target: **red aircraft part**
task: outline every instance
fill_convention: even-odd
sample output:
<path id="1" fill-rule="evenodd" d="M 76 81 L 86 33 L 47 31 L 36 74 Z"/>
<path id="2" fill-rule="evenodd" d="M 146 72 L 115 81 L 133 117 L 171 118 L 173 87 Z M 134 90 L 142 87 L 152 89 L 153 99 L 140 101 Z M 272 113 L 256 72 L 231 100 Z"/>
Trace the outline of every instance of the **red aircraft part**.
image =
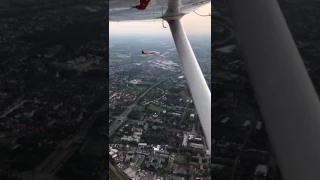
<path id="1" fill-rule="evenodd" d="M 145 10 L 148 5 L 150 1 L 151 0 L 140 0 L 140 4 L 135 6 L 134 8 L 138 9 L 139 10 Z"/>
<path id="2" fill-rule="evenodd" d="M 155 54 L 152 52 L 148 52 L 142 51 L 142 54 Z"/>

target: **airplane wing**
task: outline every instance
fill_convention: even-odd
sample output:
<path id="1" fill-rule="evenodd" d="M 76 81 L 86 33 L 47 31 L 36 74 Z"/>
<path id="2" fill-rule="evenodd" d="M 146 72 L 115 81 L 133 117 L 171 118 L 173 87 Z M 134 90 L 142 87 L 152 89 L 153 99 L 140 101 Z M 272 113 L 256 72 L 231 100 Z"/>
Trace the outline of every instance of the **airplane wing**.
<path id="1" fill-rule="evenodd" d="M 185 33 L 180 20 L 184 15 L 189 13 L 204 5 L 211 2 L 210 0 L 151 0 L 149 3 L 149 0 L 109 0 L 109 21 L 122 21 L 143 20 L 158 19 L 167 21 L 170 27 L 173 37 L 183 68 L 188 85 L 195 104 L 204 133 L 208 148 L 208 154 L 211 154 L 211 93 L 206 82 L 193 51 L 193 50 Z"/>
<path id="2" fill-rule="evenodd" d="M 261 112 L 283 177 L 286 180 L 302 180 L 300 179 L 316 180 L 320 179 L 319 167 L 320 161 L 320 105 L 319 100 L 304 64 L 283 16 L 277 0 L 228 0 L 238 41 L 242 48 L 242 53 L 246 61 L 250 77 Z"/>
<path id="3" fill-rule="evenodd" d="M 175 17 L 182 16 L 189 13 L 206 4 L 211 2 L 211 0 L 109 0 L 109 21 L 126 21 L 149 20 L 155 20 L 157 19 L 161 20 L 167 17 Z M 139 5 L 146 4 L 145 9 L 140 10 L 132 7 L 141 6 Z"/>

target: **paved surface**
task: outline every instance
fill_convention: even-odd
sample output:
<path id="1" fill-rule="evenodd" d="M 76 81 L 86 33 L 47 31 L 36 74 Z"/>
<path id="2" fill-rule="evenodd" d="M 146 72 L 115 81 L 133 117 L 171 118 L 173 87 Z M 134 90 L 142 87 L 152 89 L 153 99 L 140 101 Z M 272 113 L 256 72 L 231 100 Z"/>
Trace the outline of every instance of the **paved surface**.
<path id="1" fill-rule="evenodd" d="M 131 180 L 123 171 L 116 166 L 114 166 L 110 161 L 109 163 L 109 179 L 114 180 Z"/>

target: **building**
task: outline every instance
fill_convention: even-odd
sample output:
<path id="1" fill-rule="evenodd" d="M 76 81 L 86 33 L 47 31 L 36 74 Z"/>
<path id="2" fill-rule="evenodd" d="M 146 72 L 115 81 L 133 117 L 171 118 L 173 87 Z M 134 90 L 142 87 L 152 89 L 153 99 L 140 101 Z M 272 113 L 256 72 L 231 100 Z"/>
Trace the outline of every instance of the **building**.
<path id="1" fill-rule="evenodd" d="M 255 128 L 257 129 L 255 130 L 260 130 L 262 126 L 262 122 L 260 121 L 258 121 Z"/>
<path id="2" fill-rule="evenodd" d="M 265 165 L 257 165 L 254 173 L 255 179 L 259 180 L 263 180 L 266 179 L 268 170 L 268 167 Z"/>
<path id="3" fill-rule="evenodd" d="M 145 160 L 145 156 L 143 155 L 141 155 L 136 165 L 136 167 L 140 167 L 144 160 Z"/>
<path id="4" fill-rule="evenodd" d="M 140 136 L 136 136 L 132 137 L 133 136 L 124 136 L 119 140 L 124 141 L 132 141 L 130 142 L 134 141 L 139 143 L 141 138 Z"/>
<path id="5" fill-rule="evenodd" d="M 193 148 L 200 149 L 204 149 L 204 145 L 203 144 L 191 143 L 188 145 Z"/>
<path id="6" fill-rule="evenodd" d="M 147 122 L 144 126 L 144 127 L 145 132 L 148 128 L 148 124 Z"/>
<path id="7" fill-rule="evenodd" d="M 188 135 L 186 134 L 184 134 L 184 136 L 182 144 L 183 147 L 187 146 L 188 142 Z"/>
<path id="8" fill-rule="evenodd" d="M 147 143 L 139 143 L 138 146 L 147 146 Z"/>
<path id="9" fill-rule="evenodd" d="M 230 118 L 228 117 L 226 117 L 222 119 L 221 122 L 223 124 L 227 123 L 228 122 Z"/>
<path id="10" fill-rule="evenodd" d="M 112 149 L 111 147 L 110 151 L 116 153 L 119 151 L 116 149 Z"/>
<path id="11" fill-rule="evenodd" d="M 134 132 L 134 136 L 141 136 L 142 134 L 142 132 Z"/>
<path id="12" fill-rule="evenodd" d="M 246 127 L 251 125 L 251 121 L 250 120 L 246 120 L 243 125 L 243 127 Z"/>

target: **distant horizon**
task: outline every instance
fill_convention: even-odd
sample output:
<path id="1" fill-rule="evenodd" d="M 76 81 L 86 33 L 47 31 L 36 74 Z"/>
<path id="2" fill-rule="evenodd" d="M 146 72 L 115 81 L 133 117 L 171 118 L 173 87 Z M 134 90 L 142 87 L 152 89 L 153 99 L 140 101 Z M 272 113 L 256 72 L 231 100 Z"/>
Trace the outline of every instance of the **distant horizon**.
<path id="1" fill-rule="evenodd" d="M 127 37 L 128 38 L 135 37 L 139 38 L 140 37 L 151 37 L 155 38 L 159 37 L 172 38 L 172 34 L 171 33 L 169 34 L 164 34 L 166 33 L 160 34 L 124 34 L 118 33 L 120 34 L 115 33 L 111 34 L 110 32 L 109 34 L 109 38 L 123 38 Z M 188 37 L 211 37 L 211 34 L 187 34 Z"/>

